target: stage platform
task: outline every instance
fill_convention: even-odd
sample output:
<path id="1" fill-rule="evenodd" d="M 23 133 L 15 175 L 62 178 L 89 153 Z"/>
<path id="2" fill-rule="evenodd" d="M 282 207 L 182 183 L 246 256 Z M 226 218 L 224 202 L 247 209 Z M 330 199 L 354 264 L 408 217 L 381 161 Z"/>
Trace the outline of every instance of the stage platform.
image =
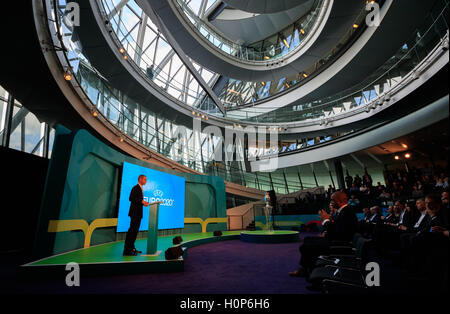
<path id="1" fill-rule="evenodd" d="M 264 231 L 239 231 L 223 231 L 221 236 L 214 236 L 212 232 L 202 233 L 181 234 L 158 237 L 157 254 L 147 256 L 145 252 L 137 256 L 123 256 L 124 241 L 113 242 L 92 246 L 48 257 L 20 266 L 18 270 L 21 277 L 25 279 L 54 278 L 65 278 L 68 272 L 65 268 L 68 263 L 73 262 L 79 264 L 81 276 L 96 276 L 175 272 L 184 271 L 184 263 L 189 248 L 208 243 L 229 240 L 239 240 L 257 243 L 271 243 L 294 242 L 299 240 L 299 233 L 295 231 L 275 231 L 272 235 Z M 181 245 L 185 250 L 182 258 L 175 260 L 166 260 L 164 252 L 168 248 L 173 247 L 172 238 L 179 235 L 184 239 Z M 147 239 L 137 239 L 136 248 L 145 251 Z"/>
<path id="2" fill-rule="evenodd" d="M 64 276 L 68 273 L 65 269 L 67 263 L 74 262 L 80 264 L 80 273 L 84 276 L 114 275 L 171 272 L 184 271 L 184 260 L 187 255 L 187 248 L 203 244 L 226 240 L 239 239 L 241 231 L 222 231 L 223 235 L 219 237 L 214 236 L 212 232 L 202 233 L 180 234 L 165 236 L 158 237 L 157 251 L 158 255 L 150 256 L 145 254 L 146 243 L 147 239 L 137 239 L 135 244 L 143 253 L 137 256 L 123 256 L 123 251 L 124 241 L 113 242 L 97 245 L 68 252 L 52 256 L 20 266 L 18 270 L 22 278 L 28 278 L 57 277 Z M 182 247 L 186 248 L 184 256 L 177 260 L 165 260 L 164 250 L 173 246 L 172 240 L 176 235 L 180 235 L 183 239 Z"/>
<path id="3" fill-rule="evenodd" d="M 300 239 L 300 235 L 298 231 L 292 231 L 276 230 L 271 232 L 264 230 L 260 230 L 256 231 L 243 231 L 240 237 L 241 241 L 255 243 L 281 243 L 298 242 Z"/>

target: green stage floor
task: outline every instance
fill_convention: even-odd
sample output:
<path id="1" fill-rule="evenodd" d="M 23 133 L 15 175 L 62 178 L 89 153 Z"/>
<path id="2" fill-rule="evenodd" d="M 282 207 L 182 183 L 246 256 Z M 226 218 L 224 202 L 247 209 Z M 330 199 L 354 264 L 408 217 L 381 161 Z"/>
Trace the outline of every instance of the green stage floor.
<path id="1" fill-rule="evenodd" d="M 173 237 L 180 235 L 183 239 L 182 247 L 191 247 L 195 245 L 234 238 L 238 239 L 241 231 L 222 231 L 222 237 L 214 237 L 213 232 L 201 233 L 180 234 L 167 236 L 158 237 L 157 250 L 162 252 L 157 256 L 145 256 L 141 255 L 135 256 L 123 256 L 123 251 L 124 241 L 120 241 L 97 245 L 49 257 L 27 264 L 26 266 L 61 265 L 65 265 L 70 262 L 75 262 L 79 264 L 110 263 L 129 263 L 138 262 L 165 261 L 165 257 L 164 253 L 166 249 L 173 246 L 172 241 Z M 136 240 L 136 248 L 145 254 L 146 244 L 147 238 Z"/>
<path id="2" fill-rule="evenodd" d="M 255 231 L 243 231 L 241 232 L 245 234 L 260 235 L 287 235 L 298 234 L 298 232 L 296 231 L 290 231 L 276 230 L 272 232 L 269 232 L 265 230 L 259 230 Z"/>
<path id="3" fill-rule="evenodd" d="M 275 243 L 280 243 L 297 242 L 301 239 L 298 231 L 289 231 L 277 230 L 270 232 L 266 230 L 259 230 L 257 231 L 244 231 L 241 233 L 240 240 L 245 242 L 258 243 L 268 243 L 266 244 Z"/>

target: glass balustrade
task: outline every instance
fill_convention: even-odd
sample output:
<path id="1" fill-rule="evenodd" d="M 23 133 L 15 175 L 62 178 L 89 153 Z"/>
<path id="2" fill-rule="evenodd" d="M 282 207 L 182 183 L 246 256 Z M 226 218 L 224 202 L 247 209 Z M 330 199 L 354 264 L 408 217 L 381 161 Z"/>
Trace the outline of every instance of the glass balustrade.
<path id="1" fill-rule="evenodd" d="M 309 13 L 304 15 L 293 24 L 277 33 L 271 40 L 261 41 L 256 42 L 249 45 L 241 45 L 232 41 L 220 34 L 211 27 L 195 13 L 190 0 L 171 0 L 176 4 L 178 9 L 186 18 L 197 32 L 202 35 L 207 42 L 213 47 L 222 53 L 241 61 L 250 61 L 256 63 L 267 63 L 267 61 L 272 61 L 281 57 L 286 57 L 290 54 L 298 50 L 306 42 L 308 37 L 312 35 L 322 20 L 327 7 L 330 4 L 328 0 L 315 0 Z"/>
<path id="2" fill-rule="evenodd" d="M 448 1 L 444 0 L 434 11 L 427 16 L 424 26 L 416 30 L 410 39 L 406 41 L 388 61 L 361 83 L 337 94 L 310 102 L 281 108 L 266 108 L 270 109 L 276 109 L 269 112 L 255 108 L 245 108 L 239 109 L 240 113 L 227 112 L 227 118 L 263 123 L 273 123 L 302 121 L 314 119 L 331 117 L 357 109 L 377 101 L 383 101 L 379 99 L 400 83 L 405 76 L 424 60 L 448 32 Z"/>

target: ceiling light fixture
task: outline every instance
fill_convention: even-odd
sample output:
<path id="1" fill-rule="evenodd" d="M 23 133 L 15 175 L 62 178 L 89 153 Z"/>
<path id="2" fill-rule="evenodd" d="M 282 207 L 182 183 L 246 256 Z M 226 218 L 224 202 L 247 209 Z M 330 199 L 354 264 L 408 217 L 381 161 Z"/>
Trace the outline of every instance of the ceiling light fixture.
<path id="1" fill-rule="evenodd" d="M 289 49 L 290 47 L 288 42 L 285 36 L 284 35 L 280 35 L 280 37 L 285 46 Z"/>
<path id="2" fill-rule="evenodd" d="M 68 81 L 70 81 L 72 79 L 72 75 L 67 69 L 64 73 L 64 75 L 63 75 L 65 80 Z"/>

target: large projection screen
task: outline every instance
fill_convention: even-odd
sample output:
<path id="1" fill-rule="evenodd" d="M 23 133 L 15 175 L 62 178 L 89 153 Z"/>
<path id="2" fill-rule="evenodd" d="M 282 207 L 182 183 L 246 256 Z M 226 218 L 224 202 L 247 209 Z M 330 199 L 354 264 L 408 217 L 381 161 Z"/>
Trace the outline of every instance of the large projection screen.
<path id="1" fill-rule="evenodd" d="M 147 177 L 147 184 L 143 187 L 144 193 L 144 199 L 148 202 L 162 201 L 159 207 L 158 225 L 158 229 L 165 229 L 184 228 L 185 198 L 185 178 L 163 172 L 124 162 L 123 167 L 120 193 L 117 232 L 125 232 L 129 230 L 130 218 L 128 215 L 130 204 L 129 197 L 131 190 L 138 182 L 138 176 L 142 174 Z M 139 231 L 145 231 L 148 229 L 149 207 L 143 207 L 143 217 Z"/>

